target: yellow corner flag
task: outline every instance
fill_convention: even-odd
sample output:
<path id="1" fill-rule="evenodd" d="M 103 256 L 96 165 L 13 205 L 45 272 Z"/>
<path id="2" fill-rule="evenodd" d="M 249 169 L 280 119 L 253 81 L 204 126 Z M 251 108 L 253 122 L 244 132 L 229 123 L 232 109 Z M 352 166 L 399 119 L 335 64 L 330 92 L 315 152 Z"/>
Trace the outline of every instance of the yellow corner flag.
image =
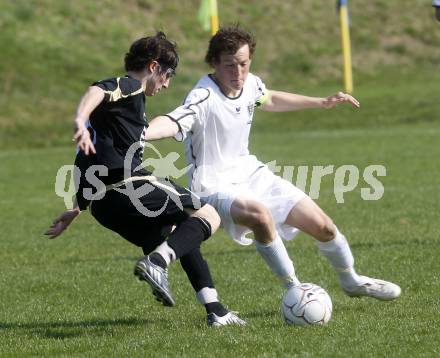
<path id="1" fill-rule="evenodd" d="M 219 25 L 218 16 L 217 0 L 202 0 L 198 13 L 198 20 L 201 24 L 203 29 L 207 31 L 211 28 L 211 34 L 214 35 L 218 30 Z"/>
<path id="2" fill-rule="evenodd" d="M 340 21 L 341 31 L 342 47 L 343 51 L 344 67 L 344 80 L 345 90 L 348 94 L 353 92 L 352 65 L 351 56 L 351 49 L 350 38 L 349 25 L 348 4 L 348 0 L 338 0 L 338 5 Z"/>

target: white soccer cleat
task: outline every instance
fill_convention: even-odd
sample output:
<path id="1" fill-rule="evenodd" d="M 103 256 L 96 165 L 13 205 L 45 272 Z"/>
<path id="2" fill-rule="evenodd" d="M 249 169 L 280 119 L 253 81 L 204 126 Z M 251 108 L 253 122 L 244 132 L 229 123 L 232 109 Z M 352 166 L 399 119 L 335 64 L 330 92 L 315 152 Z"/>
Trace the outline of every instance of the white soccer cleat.
<path id="1" fill-rule="evenodd" d="M 173 298 L 172 293 L 169 287 L 168 278 L 168 271 L 151 262 L 149 256 L 145 256 L 138 261 L 135 266 L 134 273 L 139 279 L 139 280 L 147 282 L 151 286 L 153 294 L 159 302 L 166 306 L 174 306 L 175 302 Z"/>
<path id="2" fill-rule="evenodd" d="M 211 313 L 207 315 L 207 322 L 208 326 L 215 327 L 217 327 L 229 325 L 236 325 L 243 326 L 247 324 L 247 322 L 238 317 L 236 313 L 232 312 L 229 312 L 225 315 L 220 317 L 215 314 L 216 313 Z"/>
<path id="3" fill-rule="evenodd" d="M 401 292 L 401 288 L 397 285 L 393 283 L 386 281 L 378 279 L 361 276 L 362 279 L 366 281 L 366 282 L 358 286 L 352 287 L 342 287 L 346 294 L 351 297 L 368 296 L 373 297 L 380 300 L 391 300 L 395 299 L 400 296 Z"/>

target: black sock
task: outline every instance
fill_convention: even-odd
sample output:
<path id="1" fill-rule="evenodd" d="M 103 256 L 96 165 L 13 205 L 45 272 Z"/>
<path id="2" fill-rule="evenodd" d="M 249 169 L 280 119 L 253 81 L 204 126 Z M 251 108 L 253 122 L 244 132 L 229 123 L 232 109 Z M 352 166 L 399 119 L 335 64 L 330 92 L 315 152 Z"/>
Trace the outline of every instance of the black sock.
<path id="1" fill-rule="evenodd" d="M 226 315 L 229 311 L 219 302 L 211 302 L 213 303 L 208 303 L 204 305 L 206 310 L 207 314 L 214 313 L 218 316 L 221 317 Z"/>
<path id="2" fill-rule="evenodd" d="M 150 261 L 154 264 L 159 266 L 164 269 L 168 268 L 165 260 L 159 253 L 153 252 L 153 253 L 149 255 Z"/>
<path id="3" fill-rule="evenodd" d="M 199 247 L 194 249 L 190 252 L 180 258 L 180 262 L 182 267 L 185 271 L 188 277 L 195 292 L 199 292 L 202 288 L 206 287 L 210 288 L 214 288 L 214 284 L 213 281 L 208 264 L 203 258 Z"/>
<path id="4" fill-rule="evenodd" d="M 210 237 L 211 233 L 211 226 L 206 220 L 196 217 L 189 217 L 179 224 L 176 229 L 172 232 L 167 241 L 168 245 L 174 250 L 177 259 L 178 259 L 192 251 L 193 249 L 198 248 L 203 241 Z"/>

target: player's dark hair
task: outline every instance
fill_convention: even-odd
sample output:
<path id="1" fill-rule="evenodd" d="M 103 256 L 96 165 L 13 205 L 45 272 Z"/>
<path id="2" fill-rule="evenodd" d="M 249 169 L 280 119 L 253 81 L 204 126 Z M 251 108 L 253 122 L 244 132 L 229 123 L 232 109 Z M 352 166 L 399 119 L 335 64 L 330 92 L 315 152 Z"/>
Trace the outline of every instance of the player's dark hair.
<path id="1" fill-rule="evenodd" d="M 139 71 L 143 69 L 152 61 L 156 61 L 161 65 L 162 71 L 166 71 L 168 69 L 176 70 L 179 60 L 176 48 L 178 48 L 176 44 L 167 39 L 166 34 L 162 32 L 158 32 L 155 36 L 141 38 L 137 40 L 130 46 L 129 51 L 125 56 L 125 71 Z"/>
<path id="2" fill-rule="evenodd" d="M 236 25 L 220 28 L 216 34 L 211 38 L 206 56 L 205 57 L 205 62 L 211 66 L 212 66 L 220 62 L 220 56 L 223 54 L 235 54 L 239 48 L 248 43 L 251 59 L 255 50 L 256 42 L 252 34 L 242 28 L 237 23 Z"/>

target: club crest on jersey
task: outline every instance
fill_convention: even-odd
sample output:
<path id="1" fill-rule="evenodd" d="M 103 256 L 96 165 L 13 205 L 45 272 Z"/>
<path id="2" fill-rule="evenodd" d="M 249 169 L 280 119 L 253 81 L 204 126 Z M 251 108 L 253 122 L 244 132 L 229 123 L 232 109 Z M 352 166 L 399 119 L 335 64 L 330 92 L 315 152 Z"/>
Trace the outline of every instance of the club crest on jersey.
<path id="1" fill-rule="evenodd" d="M 255 104 L 252 102 L 251 101 L 248 105 L 247 109 L 248 108 L 249 117 L 250 116 L 252 116 L 254 112 Z"/>
<path id="2" fill-rule="evenodd" d="M 240 113 L 241 109 L 241 107 L 237 107 L 235 108 L 236 112 L 236 113 Z"/>

